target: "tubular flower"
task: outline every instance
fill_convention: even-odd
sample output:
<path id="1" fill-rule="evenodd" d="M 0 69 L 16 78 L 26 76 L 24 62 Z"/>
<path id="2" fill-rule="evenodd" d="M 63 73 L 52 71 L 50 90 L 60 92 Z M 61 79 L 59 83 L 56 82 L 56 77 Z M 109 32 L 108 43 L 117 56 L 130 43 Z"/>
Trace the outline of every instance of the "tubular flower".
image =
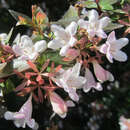
<path id="1" fill-rule="evenodd" d="M 45 51 L 46 47 L 47 49 L 46 45 L 46 41 L 43 40 L 39 41 L 37 41 L 34 45 L 33 43 L 31 39 L 31 37 L 30 39 L 27 35 L 23 35 L 21 38 L 20 42 L 16 42 L 18 43 L 12 46 L 13 50 L 17 56 L 20 56 L 19 59 L 26 60 L 35 60 L 37 58 L 38 54 L 44 51 Z"/>
<path id="2" fill-rule="evenodd" d="M 55 92 L 51 92 L 49 95 L 50 101 L 54 112 L 60 116 L 60 117 L 65 118 L 67 113 L 67 109 L 68 111 L 67 106 L 67 105 L 65 101 L 57 94 Z"/>
<path id="3" fill-rule="evenodd" d="M 48 43 L 48 48 L 50 48 L 56 50 L 60 48 L 61 48 L 60 53 L 61 56 L 65 56 L 67 51 L 69 48 L 74 46 L 77 40 L 74 36 L 76 34 L 78 25 L 77 26 L 76 22 L 72 22 L 71 24 L 66 27 L 66 29 L 62 28 L 61 26 L 53 25 L 51 26 L 51 30 L 54 32 L 55 38 L 51 41 Z"/>
<path id="4" fill-rule="evenodd" d="M 127 60 L 127 56 L 124 52 L 120 50 L 122 48 L 128 44 L 128 39 L 126 38 L 121 38 L 117 40 L 116 41 L 115 33 L 114 31 L 110 33 L 105 44 L 103 44 L 100 48 L 99 46 L 99 51 L 104 54 L 106 54 L 106 56 L 109 61 L 109 62 L 113 63 L 113 58 L 118 61 L 123 62 Z"/>
<path id="5" fill-rule="evenodd" d="M 8 120 L 13 120 L 16 127 L 18 128 L 20 127 L 25 128 L 27 123 L 28 127 L 32 128 L 32 129 L 36 130 L 38 129 L 38 125 L 35 121 L 35 120 L 31 118 L 32 114 L 32 95 L 30 95 L 29 99 L 26 101 L 19 111 L 20 112 L 13 112 L 7 111 L 4 115 L 5 119 Z"/>
<path id="6" fill-rule="evenodd" d="M 90 11 L 89 11 L 87 15 L 89 19 L 90 20 L 86 21 L 82 19 L 81 18 L 78 22 L 78 25 L 82 28 L 86 29 L 90 37 L 94 37 L 96 35 L 99 37 L 104 38 L 108 37 L 107 36 L 105 32 L 104 33 L 103 28 L 107 26 L 110 21 L 111 20 L 107 17 L 104 17 L 100 19 L 99 18 L 98 12 L 96 10 L 92 10 Z"/>
<path id="7" fill-rule="evenodd" d="M 58 76 L 55 76 L 57 77 L 52 79 L 56 82 L 56 84 L 64 89 L 69 95 L 72 100 L 77 101 L 79 100 L 79 97 L 76 92 L 76 89 L 82 88 L 82 87 L 85 83 L 86 82 L 86 78 L 85 78 L 81 76 L 80 75 L 80 71 L 81 65 L 80 63 L 76 63 L 74 67 L 73 65 L 73 67 L 66 70 L 62 70 Z"/>
<path id="8" fill-rule="evenodd" d="M 84 92 L 87 92 L 91 90 L 91 88 L 93 88 L 99 91 L 103 90 L 102 89 L 102 87 L 100 83 L 95 81 L 94 77 L 93 76 L 91 71 L 87 68 L 86 67 L 85 76 L 86 80 L 87 80 L 83 87 Z"/>
<path id="9" fill-rule="evenodd" d="M 114 78 L 112 74 L 108 71 L 101 67 L 101 65 L 99 65 L 97 61 L 93 61 L 92 64 L 93 62 L 94 72 L 98 81 L 100 81 L 102 83 L 105 81 L 109 80 L 110 81 L 114 81 Z"/>

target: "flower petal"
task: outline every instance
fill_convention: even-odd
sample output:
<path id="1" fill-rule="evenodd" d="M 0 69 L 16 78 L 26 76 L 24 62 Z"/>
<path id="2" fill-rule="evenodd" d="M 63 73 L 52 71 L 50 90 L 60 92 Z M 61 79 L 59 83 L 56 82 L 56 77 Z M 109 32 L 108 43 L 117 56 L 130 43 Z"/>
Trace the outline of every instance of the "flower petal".
<path id="1" fill-rule="evenodd" d="M 54 49 L 55 50 L 60 48 L 64 46 L 63 45 L 60 41 L 60 40 L 55 39 L 51 41 L 48 43 L 48 48 Z"/>
<path id="2" fill-rule="evenodd" d="M 60 51 L 60 55 L 63 56 L 65 56 L 67 52 L 67 50 L 71 47 L 68 45 L 66 45 L 62 47 Z"/>
<path id="3" fill-rule="evenodd" d="M 31 120 L 27 120 L 27 124 L 30 128 L 34 128 L 35 124 L 35 120 L 33 119 L 29 119 Z"/>
<path id="4" fill-rule="evenodd" d="M 96 84 L 96 82 L 93 76 L 91 71 L 87 68 L 85 70 L 85 74 L 86 82 L 84 86 L 83 85 L 83 90 L 86 94 L 89 90 L 90 91 L 91 88 L 95 88 Z"/>
<path id="5" fill-rule="evenodd" d="M 55 36 L 63 39 L 66 39 L 67 35 L 64 29 L 65 28 L 60 27 L 62 26 L 55 25 L 51 25 L 51 30 L 53 31 Z"/>
<path id="6" fill-rule="evenodd" d="M 85 84 L 86 80 L 84 77 L 80 76 L 76 77 L 78 76 L 70 76 L 68 80 L 67 81 L 67 85 L 70 87 L 78 89 L 83 88 L 81 87 Z"/>
<path id="7" fill-rule="evenodd" d="M 17 112 L 15 113 L 14 114 L 14 119 L 24 119 L 25 117 L 26 116 L 22 113 Z"/>
<path id="8" fill-rule="evenodd" d="M 99 80 L 101 82 L 108 81 L 106 80 L 113 81 L 114 79 L 114 78 L 112 74 L 108 71 L 107 72 L 104 68 L 100 67 L 102 66 L 98 64 L 97 61 L 93 61 L 94 72 L 96 76 L 97 80 Z"/>
<path id="9" fill-rule="evenodd" d="M 33 43 L 30 37 L 26 35 L 22 35 L 24 36 L 21 36 L 21 42 L 19 44 L 20 47 L 24 48 L 28 47 L 32 47 L 33 45 Z"/>
<path id="10" fill-rule="evenodd" d="M 103 38 L 103 39 L 107 38 L 107 36 L 105 32 L 101 29 L 97 31 L 96 34 L 97 36 Z"/>
<path id="11" fill-rule="evenodd" d="M 117 40 L 116 43 L 116 49 L 120 49 L 127 45 L 129 41 L 128 38 L 121 38 Z"/>
<path id="12" fill-rule="evenodd" d="M 40 40 L 42 41 L 37 41 L 34 46 L 35 51 L 40 53 L 46 50 L 47 47 L 46 42 L 45 40 Z"/>
<path id="13" fill-rule="evenodd" d="M 103 90 L 102 86 L 98 81 L 97 84 L 95 87 L 96 90 L 101 91 Z"/>
<path id="14" fill-rule="evenodd" d="M 6 113 L 5 111 L 4 118 L 7 120 L 13 120 L 14 118 L 14 112 L 7 111 Z"/>
<path id="15" fill-rule="evenodd" d="M 81 63 L 77 62 L 72 68 L 71 74 L 75 76 L 79 76 L 80 74 L 81 65 L 83 65 Z"/>
<path id="16" fill-rule="evenodd" d="M 72 47 L 76 44 L 77 39 L 76 38 L 72 36 L 70 39 L 68 44 Z"/>
<path id="17" fill-rule="evenodd" d="M 106 54 L 106 56 L 110 63 L 113 63 L 113 55 L 111 54 L 109 50 L 108 50 Z"/>
<path id="18" fill-rule="evenodd" d="M 104 54 L 108 53 L 107 52 L 108 46 L 107 44 L 104 44 L 99 47 L 99 51 Z"/>
<path id="19" fill-rule="evenodd" d="M 110 43 L 112 43 L 112 41 L 116 41 L 115 32 L 116 31 L 112 31 L 108 36 L 107 41 Z"/>
<path id="20" fill-rule="evenodd" d="M 19 111 L 21 113 L 25 114 L 26 119 L 30 119 L 32 114 L 32 95 L 30 95 L 30 97 L 28 99 L 23 105 Z"/>
<path id="21" fill-rule="evenodd" d="M 73 101 L 69 100 L 67 100 L 66 103 L 67 107 L 74 107 L 75 105 Z"/>
<path id="22" fill-rule="evenodd" d="M 97 11 L 93 9 L 94 10 L 89 11 L 88 14 L 89 22 L 97 21 L 99 17 L 99 16 Z"/>
<path id="23" fill-rule="evenodd" d="M 14 120 L 14 125 L 18 128 L 22 127 L 23 128 L 27 127 L 26 126 L 25 121 L 24 119 L 19 119 L 21 120 Z"/>
<path id="24" fill-rule="evenodd" d="M 123 62 L 125 62 L 127 60 L 127 56 L 126 53 L 125 53 L 122 51 L 119 50 L 114 53 L 111 54 L 113 54 L 113 58 L 118 61 Z"/>
<path id="25" fill-rule="evenodd" d="M 99 28 L 103 28 L 107 26 L 110 21 L 110 18 L 108 17 L 104 17 L 99 20 L 100 24 L 99 22 Z"/>
<path id="26" fill-rule="evenodd" d="M 78 26 L 76 22 L 71 22 L 71 24 L 66 27 L 65 31 L 71 35 L 72 36 L 74 36 L 76 34 Z"/>
<path id="27" fill-rule="evenodd" d="M 65 118 L 67 111 L 67 106 L 63 99 L 57 94 L 54 92 L 52 92 L 49 97 L 50 99 L 51 105 L 52 103 L 53 111 L 63 118 Z"/>
<path id="28" fill-rule="evenodd" d="M 79 97 L 77 93 L 76 94 L 76 89 L 70 88 L 69 87 L 68 93 L 71 99 L 74 101 L 78 102 L 79 101 Z"/>
<path id="29" fill-rule="evenodd" d="M 13 48 L 14 53 L 19 56 L 22 55 L 23 55 L 23 49 L 18 45 L 13 45 L 12 50 Z"/>
<path id="30" fill-rule="evenodd" d="M 88 21 L 86 21 L 82 19 L 81 18 L 78 22 L 78 26 L 79 24 L 80 28 L 83 28 L 87 30 L 88 29 L 88 25 L 89 25 Z"/>

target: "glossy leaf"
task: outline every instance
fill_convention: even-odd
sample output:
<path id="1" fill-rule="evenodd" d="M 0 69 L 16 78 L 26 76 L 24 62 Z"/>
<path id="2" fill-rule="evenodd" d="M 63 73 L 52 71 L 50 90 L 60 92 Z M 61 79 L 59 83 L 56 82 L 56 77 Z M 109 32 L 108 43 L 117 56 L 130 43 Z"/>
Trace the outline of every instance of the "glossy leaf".
<path id="1" fill-rule="evenodd" d="M 77 21 L 79 19 L 78 12 L 78 11 L 75 7 L 71 6 L 70 6 L 68 10 L 60 20 L 56 22 L 52 22 L 52 23 L 59 24 L 65 26 L 66 26 L 72 22 L 73 21 Z"/>
<path id="2" fill-rule="evenodd" d="M 104 28 L 105 31 L 109 32 L 116 29 L 122 28 L 124 25 L 119 24 L 115 23 L 109 23 L 107 27 Z"/>

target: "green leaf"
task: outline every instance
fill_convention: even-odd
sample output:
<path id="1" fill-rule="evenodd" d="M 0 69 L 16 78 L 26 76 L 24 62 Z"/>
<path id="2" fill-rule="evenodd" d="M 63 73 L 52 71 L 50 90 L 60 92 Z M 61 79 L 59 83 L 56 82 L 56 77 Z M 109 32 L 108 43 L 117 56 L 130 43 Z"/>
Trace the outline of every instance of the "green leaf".
<path id="1" fill-rule="evenodd" d="M 106 10 L 113 10 L 114 9 L 112 5 L 118 2 L 118 0 L 100 0 L 99 3 L 99 4 L 101 8 L 101 9 Z M 85 6 L 88 8 L 97 8 L 97 6 L 95 2 L 95 1 L 92 0 L 88 0 L 84 2 Z"/>
<path id="2" fill-rule="evenodd" d="M 97 7 L 96 3 L 92 0 L 87 0 L 89 1 L 85 1 L 83 4 L 86 6 L 84 7 L 91 8 L 97 8 Z"/>
<path id="3" fill-rule="evenodd" d="M 3 69 L 6 67 L 7 63 L 6 62 L 4 63 L 0 63 L 0 72 L 3 72 Z"/>
<path id="4" fill-rule="evenodd" d="M 51 59 L 49 60 L 55 62 L 55 64 L 60 65 L 58 64 L 67 65 L 70 63 L 68 62 L 66 62 L 62 60 L 64 58 L 62 57 L 58 54 L 60 53 L 55 51 L 51 51 L 46 53 L 46 58 L 49 59 Z"/>
<path id="5" fill-rule="evenodd" d="M 3 78 L 11 75 L 15 73 L 13 71 L 14 69 L 20 72 L 25 71 L 27 69 L 29 69 L 29 66 L 26 61 L 21 60 L 17 59 L 14 59 L 13 61 L 7 64 L 5 68 L 1 71 L 0 72 L 0 78 Z"/>
<path id="6" fill-rule="evenodd" d="M 19 21 L 19 16 L 20 16 L 26 20 L 27 23 L 26 23 L 26 25 L 31 25 L 32 22 L 32 19 L 26 15 L 23 14 L 15 11 L 17 11 L 9 10 L 9 12 L 15 18 L 16 21 Z M 18 23 L 16 25 L 22 25 L 22 24 L 18 24 Z M 24 24 L 24 23 L 23 23 Z"/>
<path id="7" fill-rule="evenodd" d="M 125 26 L 117 23 L 109 23 L 107 27 L 104 28 L 105 31 L 109 32 L 116 29 L 123 28 L 121 27 Z"/>
<path id="8" fill-rule="evenodd" d="M 61 19 L 56 22 L 52 22 L 52 23 L 59 24 L 65 26 L 69 25 L 72 21 L 77 21 L 79 19 L 78 12 L 78 11 L 75 7 L 71 6 L 70 6 L 68 10 Z"/>
<path id="9" fill-rule="evenodd" d="M 5 42 L 5 44 L 8 44 L 13 32 L 14 28 L 11 28 L 10 32 L 9 33 Z"/>
<path id="10" fill-rule="evenodd" d="M 44 19 L 44 23 L 42 24 L 47 24 L 49 21 L 48 17 L 46 15 L 39 6 L 37 9 L 37 12 L 41 12 L 40 13 L 45 15 Z"/>
<path id="11" fill-rule="evenodd" d="M 13 83 L 10 79 L 7 79 L 5 83 L 5 86 L 3 90 L 5 91 L 3 91 L 5 95 L 6 94 L 7 94 L 11 92 L 15 89 L 15 85 Z"/>

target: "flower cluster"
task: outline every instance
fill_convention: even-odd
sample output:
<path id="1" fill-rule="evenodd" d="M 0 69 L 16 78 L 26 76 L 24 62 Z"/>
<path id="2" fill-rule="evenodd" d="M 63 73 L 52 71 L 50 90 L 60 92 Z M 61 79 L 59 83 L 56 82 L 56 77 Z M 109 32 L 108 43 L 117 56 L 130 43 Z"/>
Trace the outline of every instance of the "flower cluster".
<path id="1" fill-rule="evenodd" d="M 85 9 L 82 11 L 88 19 L 80 18 L 76 21 L 72 21 L 65 28 L 57 24 L 50 24 L 50 30 L 45 28 L 49 27 L 48 21 L 45 14 L 37 11 L 37 7 L 33 5 L 32 12 L 32 21 L 29 22 L 28 20 L 19 15 L 19 24 L 29 24 L 35 29 L 33 33 L 32 37 L 25 35 L 21 36 L 18 34 L 15 39 L 12 46 L 7 42 L 7 34 L 0 34 L 0 71 L 3 70 L 6 65 L 7 64 L 3 65 L 3 61 L 7 63 L 9 62 L 13 62 L 14 69 L 12 74 L 16 74 L 23 79 L 21 84 L 16 87 L 15 91 L 20 95 L 24 96 L 31 93 L 29 98 L 21 108 L 18 112 L 13 112 L 7 111 L 4 116 L 8 120 L 13 120 L 16 127 L 21 127 L 25 128 L 26 123 L 31 129 L 38 129 L 38 125 L 35 120 L 31 118 L 32 112 L 32 96 L 36 102 L 42 102 L 45 100 L 49 100 L 50 103 L 55 114 L 57 114 L 64 119 L 67 115 L 68 107 L 73 107 L 75 106 L 74 102 L 78 102 L 79 100 L 78 90 L 82 90 L 86 93 L 93 89 L 100 91 L 104 90 L 103 89 L 102 84 L 106 81 L 114 81 L 114 77 L 111 72 L 110 72 L 100 65 L 103 63 L 102 57 L 105 55 L 110 63 L 114 63 L 113 59 L 121 62 L 125 62 L 127 60 L 127 56 L 121 49 L 128 44 L 128 39 L 124 38 L 116 39 L 114 30 L 107 35 L 104 29 L 110 22 L 110 18 L 107 16 L 101 18 L 96 10 L 85 11 Z M 56 91 L 61 90 L 68 94 L 69 100 L 68 98 L 64 99 Z M 5 60 L 1 60 L 1 57 L 4 56 L 5 52 L 9 53 Z M 52 54 L 57 55 L 56 58 L 53 58 Z M 2 78 L 9 75 L 5 75 L 0 77 Z M 107 41 L 104 44 L 103 41 Z M 41 30 L 46 30 L 42 32 Z M 8 59 L 12 59 L 9 61 Z"/>

